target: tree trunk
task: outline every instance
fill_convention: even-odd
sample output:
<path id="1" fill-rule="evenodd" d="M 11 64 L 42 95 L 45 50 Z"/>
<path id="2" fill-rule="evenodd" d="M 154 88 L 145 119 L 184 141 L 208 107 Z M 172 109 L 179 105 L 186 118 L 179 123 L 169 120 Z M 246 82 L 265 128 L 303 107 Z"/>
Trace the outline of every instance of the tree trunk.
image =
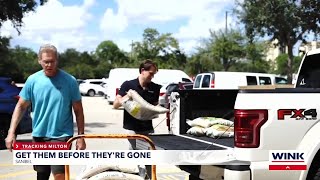
<path id="1" fill-rule="evenodd" d="M 292 73 L 293 65 L 293 46 L 290 42 L 287 47 L 288 47 L 288 56 L 287 71 L 287 79 L 289 84 L 293 83 L 292 82 L 292 77 L 293 71 Z"/>

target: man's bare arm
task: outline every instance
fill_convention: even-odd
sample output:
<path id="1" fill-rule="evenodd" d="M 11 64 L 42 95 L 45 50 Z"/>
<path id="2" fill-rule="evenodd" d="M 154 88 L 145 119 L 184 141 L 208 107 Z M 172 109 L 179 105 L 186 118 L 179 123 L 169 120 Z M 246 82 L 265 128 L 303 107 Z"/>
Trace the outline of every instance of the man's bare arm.
<path id="1" fill-rule="evenodd" d="M 14 135 L 17 127 L 23 116 L 27 109 L 30 105 L 31 103 L 28 101 L 26 101 L 21 98 L 18 101 L 18 102 L 15 107 L 11 120 L 10 127 L 8 131 L 8 135 Z"/>
<path id="2" fill-rule="evenodd" d="M 20 98 L 14 110 L 11 120 L 10 127 L 8 131 L 8 134 L 5 140 L 6 146 L 9 151 L 12 151 L 13 143 L 14 143 L 16 139 L 15 132 L 18 125 L 27 109 L 30 105 L 30 102 L 26 101 L 21 98 Z"/>
<path id="3" fill-rule="evenodd" d="M 75 101 L 77 102 L 73 102 L 72 106 L 76 117 L 77 126 L 78 130 L 78 135 L 84 134 L 84 130 L 85 124 L 84 116 L 82 102 L 80 101 Z M 82 150 L 86 149 L 86 144 L 84 138 L 79 138 L 81 139 L 77 139 L 76 145 L 76 149 L 78 150 Z"/>
<path id="4" fill-rule="evenodd" d="M 84 116 L 82 102 L 80 101 L 75 101 L 77 102 L 73 102 L 73 104 L 72 104 L 76 119 L 78 131 L 78 134 L 84 134 L 84 123 L 85 125 Z"/>

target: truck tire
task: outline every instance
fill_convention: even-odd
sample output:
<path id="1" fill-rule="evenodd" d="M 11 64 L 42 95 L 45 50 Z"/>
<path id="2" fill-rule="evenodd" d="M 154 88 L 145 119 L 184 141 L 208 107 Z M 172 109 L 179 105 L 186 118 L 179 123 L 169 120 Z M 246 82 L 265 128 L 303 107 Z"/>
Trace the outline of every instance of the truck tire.
<path id="1" fill-rule="evenodd" d="M 308 172 L 306 180 L 320 180 L 320 151 L 318 151 L 313 160 L 313 162 L 312 162 Z"/>
<path id="2" fill-rule="evenodd" d="M 95 91 L 91 89 L 92 90 L 89 90 L 87 94 L 91 97 L 95 96 Z"/>

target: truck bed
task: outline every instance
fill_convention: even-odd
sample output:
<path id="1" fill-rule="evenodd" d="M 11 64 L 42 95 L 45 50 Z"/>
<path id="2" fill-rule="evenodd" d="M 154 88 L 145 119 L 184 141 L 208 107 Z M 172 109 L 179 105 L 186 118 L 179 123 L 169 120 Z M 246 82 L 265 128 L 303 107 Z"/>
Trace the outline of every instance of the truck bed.
<path id="1" fill-rule="evenodd" d="M 207 137 L 198 137 L 187 134 L 180 135 L 164 134 L 155 134 L 151 135 L 147 136 L 152 140 L 155 145 L 157 150 L 223 150 L 229 148 L 233 148 L 234 146 L 234 138 L 223 138 L 215 139 Z M 143 140 L 137 140 L 137 148 L 140 150 L 145 150 L 149 149 L 149 145 Z"/>

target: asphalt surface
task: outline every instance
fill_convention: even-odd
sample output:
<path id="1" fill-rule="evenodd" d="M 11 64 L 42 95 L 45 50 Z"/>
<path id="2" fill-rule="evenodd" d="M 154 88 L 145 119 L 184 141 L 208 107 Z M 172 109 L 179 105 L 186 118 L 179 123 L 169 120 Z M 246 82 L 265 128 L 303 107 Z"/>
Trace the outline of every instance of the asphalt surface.
<path id="1" fill-rule="evenodd" d="M 122 118 L 123 114 L 122 110 L 114 110 L 111 105 L 108 104 L 107 100 L 102 97 L 96 96 L 98 97 L 83 97 L 83 104 L 86 124 L 85 133 L 88 134 L 120 134 L 125 133 L 122 127 Z M 26 165 L 12 165 L 12 153 L 5 149 L 0 151 L 0 180 L 32 180 L 36 179 L 36 174 L 32 166 Z M 86 141 L 88 150 L 128 150 L 128 142 L 124 139 L 87 139 Z M 157 166 L 157 179 L 162 180 L 183 180 L 188 179 L 188 174 L 174 166 Z M 165 119 L 165 114 L 152 121 L 155 128 L 155 132 L 160 134 L 167 133 L 167 129 Z M 70 166 L 70 179 L 76 179 L 77 175 L 82 171 L 85 166 Z M 27 141 L 31 141 L 31 134 L 18 135 L 18 140 Z"/>

